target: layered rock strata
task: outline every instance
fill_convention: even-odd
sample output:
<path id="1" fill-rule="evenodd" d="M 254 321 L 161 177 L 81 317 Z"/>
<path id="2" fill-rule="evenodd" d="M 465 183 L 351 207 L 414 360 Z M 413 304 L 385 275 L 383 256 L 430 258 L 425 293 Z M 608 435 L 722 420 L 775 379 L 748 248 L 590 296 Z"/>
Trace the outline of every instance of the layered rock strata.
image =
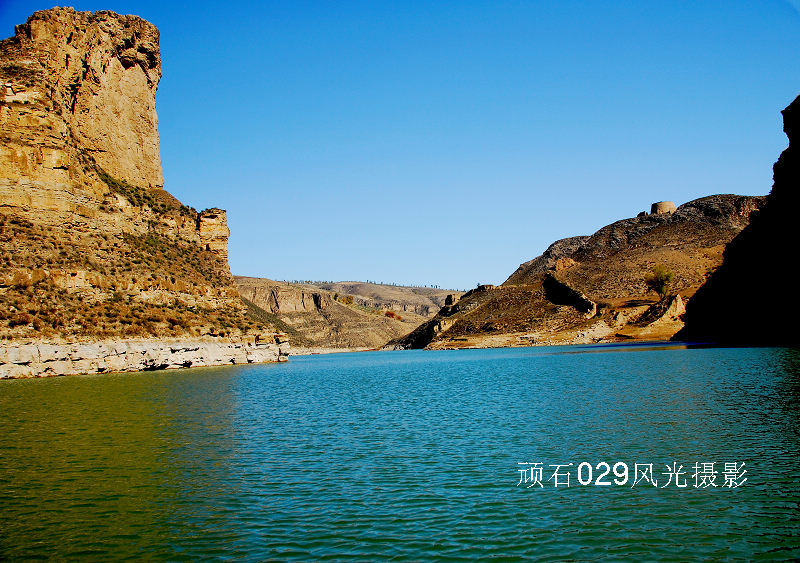
<path id="1" fill-rule="evenodd" d="M 234 286 L 227 261 L 228 229 L 224 210 L 210 209 L 199 213 L 164 191 L 154 97 L 161 74 L 158 29 L 140 18 L 107 12 L 78 12 L 70 8 L 55 8 L 35 13 L 15 30 L 15 36 L 0 42 L 0 307 L 0 338 L 21 343 L 89 343 L 116 338 L 230 338 L 267 330 L 271 327 L 252 321 Z"/>
<path id="2" fill-rule="evenodd" d="M 430 301 L 423 306 L 418 296 L 410 293 L 413 288 L 402 288 L 391 286 L 380 287 L 373 284 L 339 283 L 330 285 L 340 290 L 357 286 L 370 285 L 370 298 L 358 294 L 340 293 L 309 284 L 292 284 L 262 278 L 242 277 L 236 276 L 236 286 L 241 295 L 250 306 L 259 309 L 265 321 L 271 321 L 289 335 L 295 348 L 303 348 L 309 351 L 320 349 L 374 349 L 382 346 L 387 342 L 408 333 L 428 318 L 414 313 L 416 307 L 432 308 Z M 391 298 L 380 299 L 381 294 L 390 294 Z M 408 295 L 407 300 L 402 300 L 404 294 Z"/>
<path id="3" fill-rule="evenodd" d="M 85 344 L 28 344 L 0 347 L 0 379 L 38 377 L 136 371 L 150 371 L 190 367 L 198 367 L 287 361 L 289 353 L 289 344 L 281 339 L 271 343 L 251 341 L 247 342 L 201 341 L 178 340 L 173 342 L 131 341 L 104 341 Z"/>
<path id="4" fill-rule="evenodd" d="M 155 96 L 161 73 L 158 29 L 137 16 L 122 16 L 109 11 L 78 12 L 70 8 L 55 8 L 33 14 L 25 24 L 16 26 L 15 36 L 2 42 L 2 77 L 5 93 L 2 114 L 5 137 L 1 153 L 2 164 L 22 176 L 63 180 L 74 178 L 82 161 L 92 161 L 114 178 L 140 187 L 162 187 L 164 183 L 160 159 Z"/>
<path id="5" fill-rule="evenodd" d="M 200 246 L 206 250 L 215 254 L 227 263 L 228 259 L 228 251 L 227 247 L 230 234 L 230 230 L 227 225 L 227 215 L 225 211 L 217 208 L 212 208 L 204 211 L 198 214 L 197 230 L 200 241 Z"/>

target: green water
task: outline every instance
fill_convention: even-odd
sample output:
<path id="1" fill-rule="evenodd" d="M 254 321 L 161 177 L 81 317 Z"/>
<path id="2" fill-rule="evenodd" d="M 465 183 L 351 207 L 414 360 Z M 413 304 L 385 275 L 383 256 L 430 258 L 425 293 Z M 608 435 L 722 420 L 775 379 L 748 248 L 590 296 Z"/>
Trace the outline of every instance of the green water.
<path id="1" fill-rule="evenodd" d="M 448 560 L 488 558 L 683 560 L 708 559 L 800 558 L 800 351 L 784 349 L 650 349 L 639 347 L 566 347 L 442 352 L 411 351 L 295 357 L 288 364 L 0 382 L 0 559 L 93 559 Z M 595 480 L 598 463 L 652 463 L 658 484 L 579 485 L 576 468 L 582 462 L 592 463 Z M 723 485 L 725 462 L 745 463 L 741 486 L 697 488 L 692 477 L 694 463 L 715 462 L 716 485 Z M 543 487 L 520 484 L 520 462 L 543 463 Z M 570 486 L 553 487 L 549 464 L 571 464 Z M 662 472 L 674 462 L 684 466 L 687 488 L 677 488 Z"/>

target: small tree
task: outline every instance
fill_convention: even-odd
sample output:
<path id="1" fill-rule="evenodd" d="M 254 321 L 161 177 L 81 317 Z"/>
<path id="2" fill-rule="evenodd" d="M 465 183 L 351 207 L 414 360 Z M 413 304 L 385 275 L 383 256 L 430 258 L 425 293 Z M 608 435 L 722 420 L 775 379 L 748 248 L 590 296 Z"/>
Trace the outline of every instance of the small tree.
<path id="1" fill-rule="evenodd" d="M 674 275 L 667 267 L 662 264 L 657 264 L 645 277 L 645 282 L 648 288 L 656 292 L 661 300 L 665 299 L 668 294 L 673 282 Z"/>

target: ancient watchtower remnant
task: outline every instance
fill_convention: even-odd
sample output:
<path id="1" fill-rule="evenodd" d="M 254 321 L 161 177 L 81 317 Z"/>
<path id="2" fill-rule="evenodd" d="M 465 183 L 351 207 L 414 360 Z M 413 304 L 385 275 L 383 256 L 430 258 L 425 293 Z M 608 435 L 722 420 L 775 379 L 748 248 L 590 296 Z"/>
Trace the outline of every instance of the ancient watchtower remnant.
<path id="1" fill-rule="evenodd" d="M 674 202 L 670 201 L 660 201 L 652 204 L 650 214 L 673 214 L 676 210 L 676 206 Z"/>

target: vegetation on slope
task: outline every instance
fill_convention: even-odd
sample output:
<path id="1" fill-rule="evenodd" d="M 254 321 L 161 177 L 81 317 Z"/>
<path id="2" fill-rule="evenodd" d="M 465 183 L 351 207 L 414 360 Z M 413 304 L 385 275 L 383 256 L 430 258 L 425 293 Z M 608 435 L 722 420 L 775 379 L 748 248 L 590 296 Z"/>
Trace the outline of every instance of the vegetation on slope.
<path id="1" fill-rule="evenodd" d="M 272 324 L 247 317 L 245 307 L 237 307 L 237 295 L 231 295 L 230 280 L 226 264 L 218 256 L 181 239 L 172 239 L 153 231 L 142 235 L 102 233 L 92 229 L 67 228 L 57 232 L 22 218 L 0 215 L 0 338 L 102 338 L 118 336 L 130 337 L 227 336 L 259 331 Z"/>

